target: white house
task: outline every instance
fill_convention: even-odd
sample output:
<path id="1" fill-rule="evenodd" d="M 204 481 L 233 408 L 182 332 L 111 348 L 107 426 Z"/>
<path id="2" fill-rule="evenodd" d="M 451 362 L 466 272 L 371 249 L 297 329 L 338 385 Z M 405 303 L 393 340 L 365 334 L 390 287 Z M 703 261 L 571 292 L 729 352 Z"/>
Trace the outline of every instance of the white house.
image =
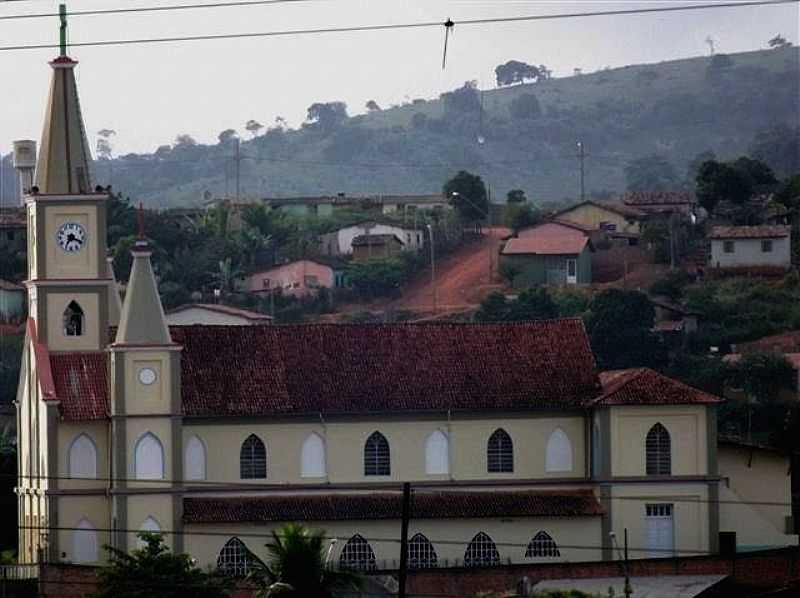
<path id="1" fill-rule="evenodd" d="M 252 311 L 219 304 L 186 304 L 170 310 L 166 313 L 166 321 L 168 325 L 266 325 L 272 323 L 272 316 Z"/>
<path id="2" fill-rule="evenodd" d="M 711 257 L 710 266 L 721 268 L 754 267 L 779 267 L 788 268 L 791 264 L 791 230 L 789 226 L 779 225 L 767 226 L 714 226 L 709 237 L 711 241 Z"/>
<path id="3" fill-rule="evenodd" d="M 425 241 L 424 229 L 419 229 L 372 221 L 367 221 L 343 228 L 320 236 L 320 250 L 323 255 L 351 255 L 353 251 L 352 243 L 355 238 L 360 236 L 393 235 L 402 241 L 403 251 L 410 251 L 417 252 L 421 250 Z"/>

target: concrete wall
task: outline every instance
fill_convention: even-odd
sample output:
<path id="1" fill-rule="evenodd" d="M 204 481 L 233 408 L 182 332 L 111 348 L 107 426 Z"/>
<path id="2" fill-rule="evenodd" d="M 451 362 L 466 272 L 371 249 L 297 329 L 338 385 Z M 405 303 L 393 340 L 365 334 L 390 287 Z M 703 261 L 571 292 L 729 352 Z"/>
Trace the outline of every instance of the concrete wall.
<path id="1" fill-rule="evenodd" d="M 201 308 L 189 308 L 172 313 L 166 314 L 165 318 L 168 325 L 250 325 L 255 323 L 247 318 L 230 314 L 213 311 Z"/>
<path id="2" fill-rule="evenodd" d="M 725 267 L 770 266 L 789 267 L 791 262 L 791 245 L 789 237 L 772 239 L 772 252 L 762 252 L 762 239 L 732 239 L 734 247 L 733 253 L 724 253 L 724 246 L 725 241 L 720 239 L 711 239 L 711 267 Z"/>
<path id="3" fill-rule="evenodd" d="M 261 293 L 280 288 L 283 294 L 298 297 L 302 297 L 315 294 L 319 287 L 334 288 L 334 273 L 331 267 L 308 260 L 300 260 L 254 274 L 248 278 L 247 287 L 250 292 Z M 316 277 L 316 286 L 307 284 L 307 277 Z"/>

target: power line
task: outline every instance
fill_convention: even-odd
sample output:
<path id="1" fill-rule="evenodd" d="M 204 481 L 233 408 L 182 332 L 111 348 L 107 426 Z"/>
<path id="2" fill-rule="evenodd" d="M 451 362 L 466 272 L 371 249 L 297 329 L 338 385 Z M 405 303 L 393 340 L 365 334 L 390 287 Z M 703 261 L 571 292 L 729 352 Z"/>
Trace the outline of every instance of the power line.
<path id="1" fill-rule="evenodd" d="M 321 28 L 298 29 L 294 30 L 185 36 L 175 36 L 156 38 L 138 38 L 122 40 L 105 40 L 69 43 L 70 47 L 98 47 L 145 44 L 256 38 L 337 33 L 345 33 L 410 29 L 435 28 L 442 27 L 444 23 L 436 21 L 426 22 L 386 24 Z M 460 26 L 539 21 L 606 16 L 616 16 L 714 9 L 791 4 L 797 4 L 800 0 L 755 0 L 751 1 L 632 9 L 540 15 L 469 19 L 459 21 L 455 24 Z M 35 44 L 29 45 L 0 46 L 0 51 L 13 51 L 60 48 L 59 44 Z"/>

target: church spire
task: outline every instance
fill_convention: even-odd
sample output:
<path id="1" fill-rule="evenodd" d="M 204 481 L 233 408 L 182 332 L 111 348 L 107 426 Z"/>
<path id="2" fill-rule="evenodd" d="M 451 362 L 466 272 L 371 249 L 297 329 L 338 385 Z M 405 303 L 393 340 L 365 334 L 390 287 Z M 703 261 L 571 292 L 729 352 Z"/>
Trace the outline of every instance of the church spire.
<path id="1" fill-rule="evenodd" d="M 139 237 L 131 251 L 133 258 L 131 272 L 125 296 L 118 330 L 115 341 L 115 345 L 166 345 L 172 343 L 159 295 L 150 259 L 152 253 L 143 235 L 143 211 L 140 205 L 139 214 Z"/>
<path id="2" fill-rule="evenodd" d="M 67 35 L 66 6 L 62 4 L 59 8 L 60 20 L 60 55 L 50 63 L 53 73 L 41 142 L 41 148 L 37 164 L 35 184 L 39 193 L 54 194 L 84 194 L 93 192 L 91 168 L 92 161 L 80 107 L 75 79 L 74 70 L 77 63 L 66 55 Z"/>

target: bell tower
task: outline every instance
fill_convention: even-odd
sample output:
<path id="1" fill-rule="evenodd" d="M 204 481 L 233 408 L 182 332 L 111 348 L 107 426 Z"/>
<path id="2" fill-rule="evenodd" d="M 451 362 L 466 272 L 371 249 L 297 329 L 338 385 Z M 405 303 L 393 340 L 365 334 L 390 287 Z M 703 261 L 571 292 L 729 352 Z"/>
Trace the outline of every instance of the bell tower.
<path id="1" fill-rule="evenodd" d="M 92 162 L 77 91 L 74 70 L 78 63 L 66 54 L 66 9 L 61 5 L 61 53 L 51 62 L 52 76 L 34 183 L 25 196 L 28 227 L 28 268 L 29 314 L 36 321 L 37 341 L 46 344 L 51 352 L 72 351 L 99 351 L 108 344 L 109 310 L 116 300 L 111 293 L 116 291 L 106 262 L 106 203 L 109 196 L 106 190 L 93 187 Z"/>

